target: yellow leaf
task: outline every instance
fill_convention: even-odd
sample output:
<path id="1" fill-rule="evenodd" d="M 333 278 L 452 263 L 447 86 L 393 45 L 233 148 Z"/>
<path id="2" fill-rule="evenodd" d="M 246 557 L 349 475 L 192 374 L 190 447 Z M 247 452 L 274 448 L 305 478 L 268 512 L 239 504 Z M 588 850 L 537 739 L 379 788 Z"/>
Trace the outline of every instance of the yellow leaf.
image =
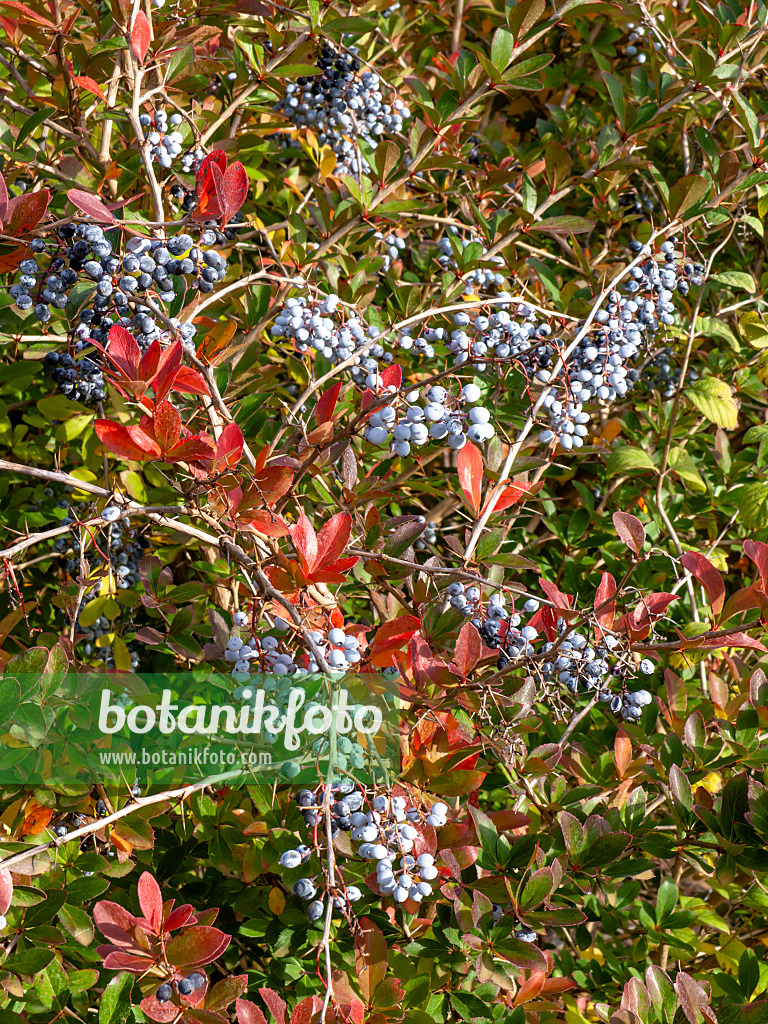
<path id="1" fill-rule="evenodd" d="M 285 896 L 279 888 L 273 887 L 270 891 L 268 899 L 268 906 L 275 916 L 280 916 L 284 911 L 286 903 Z"/>
<path id="2" fill-rule="evenodd" d="M 331 147 L 323 147 L 323 155 L 320 161 L 319 166 L 320 173 L 325 176 L 332 174 L 336 166 L 336 156 L 330 148 Z"/>

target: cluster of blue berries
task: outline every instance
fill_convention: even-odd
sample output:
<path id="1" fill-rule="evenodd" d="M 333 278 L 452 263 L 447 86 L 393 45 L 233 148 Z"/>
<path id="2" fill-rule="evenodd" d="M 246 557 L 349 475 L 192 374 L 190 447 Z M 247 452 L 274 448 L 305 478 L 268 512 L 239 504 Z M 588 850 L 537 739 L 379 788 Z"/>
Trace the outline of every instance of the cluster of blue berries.
<path id="1" fill-rule="evenodd" d="M 149 153 L 152 161 L 156 161 L 160 168 L 166 170 L 170 169 L 175 158 L 179 157 L 183 151 L 183 135 L 176 129 L 184 122 L 181 114 L 175 113 L 169 117 L 166 111 L 162 108 L 157 108 L 152 115 L 145 113 L 139 114 L 139 123 L 145 130 L 145 143 L 149 142 Z M 173 130 L 168 131 L 169 127 Z"/>
<path id="2" fill-rule="evenodd" d="M 170 1001 L 173 996 L 173 985 L 175 985 L 179 995 L 188 996 L 204 986 L 207 980 L 205 975 L 199 972 L 194 972 L 185 977 L 175 979 L 172 983 L 166 982 L 160 985 L 155 993 L 157 1001 L 162 1004 Z"/>
<path id="3" fill-rule="evenodd" d="M 437 801 L 425 813 L 400 795 L 371 797 L 366 791 L 348 779 L 330 787 L 335 801 L 331 804 L 331 840 L 342 831 L 358 844 L 357 853 L 366 860 L 376 862 L 376 884 L 381 895 L 390 896 L 399 904 L 411 899 L 418 903 L 433 893 L 432 884 L 439 874 L 431 854 L 423 853 L 413 856 L 411 852 L 419 835 L 417 825 L 425 823 L 439 829 L 447 823 L 447 805 Z M 305 788 L 296 794 L 296 800 L 308 828 L 326 831 L 323 808 L 324 788 L 314 791 Z M 323 900 L 316 900 L 317 888 L 312 878 L 301 878 L 294 884 L 293 891 L 301 900 L 312 901 L 306 911 L 311 921 L 319 919 L 324 912 Z M 298 847 L 284 852 L 280 859 L 281 866 L 289 870 L 295 869 L 308 860 L 312 852 L 309 846 L 303 844 Z M 340 893 L 351 903 L 360 899 L 362 894 L 356 886 L 349 886 Z M 342 912 L 344 905 L 340 896 L 334 896 L 334 911 Z"/>
<path id="4" fill-rule="evenodd" d="M 382 137 L 402 130 L 404 121 L 411 115 L 408 107 L 398 98 L 386 104 L 380 88 L 380 79 L 374 72 L 365 71 L 359 75 L 361 65 L 356 56 L 357 48 L 349 47 L 350 56 L 341 56 L 327 41 L 323 46 L 317 64 L 323 74 L 302 77 L 287 85 L 283 96 L 274 109 L 299 129 L 309 128 L 314 132 L 320 146 L 329 145 L 336 156 L 339 170 L 358 175 L 363 170 L 359 156 L 358 139 L 363 138 L 374 150 Z"/>
<path id="5" fill-rule="evenodd" d="M 42 363 L 48 370 L 51 381 L 56 384 L 59 393 L 72 400 L 88 405 L 103 401 L 107 392 L 101 364 L 87 355 L 80 359 L 76 359 L 68 353 L 59 353 L 54 351 L 46 354 Z M 97 354 L 93 346 L 87 346 L 93 356 Z M 80 348 L 85 347 L 81 341 Z"/>
<path id="6" fill-rule="evenodd" d="M 105 237 L 103 229 L 96 224 L 69 224 L 58 226 L 56 240 L 51 243 L 36 237 L 28 245 L 34 255 L 19 262 L 19 278 L 8 290 L 18 309 L 25 311 L 34 307 L 34 315 L 41 324 L 51 320 L 52 309 L 65 310 L 70 300 L 70 294 L 87 264 L 97 261 L 108 266 L 117 265 L 111 242 Z"/>
<path id="7" fill-rule="evenodd" d="M 664 349 L 653 358 L 644 368 L 642 372 L 642 380 L 650 388 L 661 392 L 664 398 L 673 398 L 679 385 L 681 369 L 674 362 L 670 349 Z M 699 377 L 698 371 L 690 369 L 686 377 L 688 384 L 696 381 Z"/>
<path id="8" fill-rule="evenodd" d="M 313 654 L 303 655 L 295 651 L 289 651 L 286 642 L 271 634 L 260 637 L 251 637 L 246 641 L 239 635 L 241 627 L 247 623 L 247 615 L 243 612 L 236 612 L 233 617 L 234 632 L 228 641 L 224 658 L 233 665 L 232 678 L 239 684 L 249 684 L 253 671 L 275 677 L 303 677 L 321 671 Z M 309 635 L 324 656 L 332 672 L 344 673 L 361 662 L 360 642 L 356 636 L 347 634 L 343 629 L 335 627 L 328 630 L 327 635 L 317 629 L 310 630 Z"/>
<path id="9" fill-rule="evenodd" d="M 488 268 L 476 268 L 464 274 L 464 295 L 483 294 L 495 295 L 501 298 L 510 297 L 508 292 L 504 291 L 507 281 L 503 274 Z M 452 237 L 445 236 L 438 241 L 437 245 L 439 252 L 437 259 L 442 268 L 458 270 L 458 265 L 454 256 L 453 242 L 463 250 L 471 243 L 481 247 L 476 259 L 486 259 L 487 249 L 477 237 L 464 238 L 460 235 L 458 227 L 451 225 L 447 230 Z M 504 267 L 504 258 L 497 254 L 488 259 L 499 267 Z"/>
<path id="10" fill-rule="evenodd" d="M 547 443 L 556 439 L 565 450 L 581 447 L 588 432 L 589 415 L 582 406 L 595 399 L 608 402 L 623 398 L 637 383 L 641 372 L 631 364 L 652 347 L 654 334 L 674 323 L 674 293 L 685 296 L 691 287 L 701 285 L 703 268 L 700 264 L 680 263 L 675 252 L 676 237 L 672 237 L 658 248 L 659 261 L 647 246 L 635 241 L 629 244 L 632 252 L 648 256 L 641 265 L 631 268 L 628 282 L 622 289 L 609 292 L 606 305 L 597 311 L 594 319 L 596 327 L 585 335 L 571 354 L 566 369 L 557 376 L 564 382 L 565 394 L 559 394 L 551 387 L 545 393 L 543 405 L 549 416 L 551 426 L 540 434 L 540 441 Z M 545 386 L 559 382 L 547 366 L 542 367 L 540 355 L 535 360 L 518 352 L 518 358 L 526 373 Z M 551 332 L 549 325 L 537 324 L 532 332 L 539 337 L 547 337 Z M 545 355 L 551 366 L 556 357 L 556 348 L 545 344 Z"/>
<path id="11" fill-rule="evenodd" d="M 646 28 L 642 25 L 637 25 L 633 22 L 629 22 L 627 25 L 629 32 L 627 44 L 624 51 L 627 57 L 634 57 L 637 64 L 641 65 L 647 62 L 647 54 L 642 52 L 643 43 L 650 41 L 653 47 L 657 51 L 662 50 L 663 44 L 658 40 L 646 38 Z M 663 20 L 663 16 L 659 14 L 659 20 Z"/>
<path id="12" fill-rule="evenodd" d="M 406 240 L 400 236 L 392 233 L 385 236 L 381 231 L 376 231 L 373 236 L 379 244 L 379 248 L 384 250 L 383 255 L 384 263 L 380 270 L 381 273 L 386 273 L 391 267 L 393 263 L 402 258 L 402 255 L 406 248 Z"/>
<path id="13" fill-rule="evenodd" d="M 621 642 L 617 636 L 605 635 L 600 641 L 590 642 L 588 636 L 578 631 L 568 632 L 569 626 L 563 618 L 558 619 L 557 627 L 561 635 L 558 640 L 541 643 L 543 637 L 540 628 L 530 623 L 524 625 L 520 614 L 507 612 L 504 593 L 493 593 L 485 605 L 479 586 L 452 582 L 445 591 L 452 607 L 466 615 L 478 630 L 485 646 L 499 651 L 497 667 L 500 671 L 514 661 L 525 658 L 527 671 L 547 688 L 555 683 L 562 684 L 572 695 L 584 690 L 594 693 L 600 702 L 610 704 L 610 710 L 628 721 L 639 720 L 643 706 L 651 702 L 653 696 L 646 690 L 616 695 L 609 688 L 609 681 L 612 677 L 625 683 L 633 670 L 622 655 Z M 535 616 L 542 606 L 535 598 L 530 598 L 522 605 L 522 612 Z M 655 672 L 654 662 L 646 658 L 640 662 L 639 671 L 646 676 Z"/>
<path id="14" fill-rule="evenodd" d="M 377 371 L 379 359 L 385 363 L 393 363 L 393 356 L 377 343 L 369 344 L 381 334 L 379 328 L 372 325 L 366 327 L 358 316 L 352 315 L 347 317 L 338 309 L 340 300 L 337 295 L 331 293 L 314 301 L 302 295 L 286 299 L 270 331 L 272 337 L 276 339 L 286 338 L 292 340 L 296 352 L 303 355 L 313 350 L 335 365 L 355 355 L 357 351 L 368 344 L 367 352 L 359 354 L 350 372 L 354 381 L 362 386 L 367 375 Z"/>
<path id="15" fill-rule="evenodd" d="M 391 451 L 400 458 L 409 455 L 412 445 L 421 446 L 431 441 L 442 443 L 454 450 L 459 450 L 469 441 L 478 444 L 488 440 L 496 433 L 490 421 L 490 412 L 479 404 L 482 392 L 475 383 L 467 383 L 461 389 L 457 397 L 451 396 L 445 387 L 434 385 L 427 390 L 425 405 L 418 404 L 423 401 L 421 391 L 414 390 L 402 396 L 405 408 L 399 415 L 393 404 L 384 405 L 370 415 L 364 437 L 370 444 L 381 446 L 388 443 Z M 384 397 L 391 393 L 393 400 L 398 390 L 392 385 L 382 386 L 381 378 L 372 373 L 366 380 L 366 387 Z"/>

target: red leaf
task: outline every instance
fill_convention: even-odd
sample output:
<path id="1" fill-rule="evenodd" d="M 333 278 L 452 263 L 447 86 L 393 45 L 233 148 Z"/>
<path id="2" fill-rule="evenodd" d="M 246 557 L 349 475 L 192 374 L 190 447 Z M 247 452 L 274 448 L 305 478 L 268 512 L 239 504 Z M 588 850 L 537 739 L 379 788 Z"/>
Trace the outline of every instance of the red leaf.
<path id="1" fill-rule="evenodd" d="M 229 936 L 218 929 L 206 926 L 193 926 L 171 939 L 166 946 L 166 952 L 168 963 L 175 967 L 199 967 L 211 962 L 219 956 L 228 946 L 231 940 Z"/>
<path id="2" fill-rule="evenodd" d="M 340 558 L 349 539 L 351 531 L 352 519 L 348 513 L 341 512 L 336 514 L 323 526 L 317 539 L 317 559 L 315 565 L 317 569 L 329 568 Z"/>
<path id="3" fill-rule="evenodd" d="M 246 999 L 238 998 L 235 1005 L 237 1019 L 240 1024 L 267 1024 L 266 1019 L 261 1009 L 252 1002 Z"/>
<path id="4" fill-rule="evenodd" d="M 143 63 L 146 54 L 150 44 L 151 36 L 151 30 L 146 16 L 143 11 L 139 8 L 131 33 L 131 42 L 138 58 L 139 62 Z"/>
<path id="5" fill-rule="evenodd" d="M 51 198 L 49 189 L 41 189 L 40 191 L 26 194 L 12 198 L 8 201 L 4 223 L 4 233 L 18 237 L 32 230 L 43 218 L 47 210 Z"/>
<path id="6" fill-rule="evenodd" d="M 5 180 L 2 174 L 0 174 L 0 225 L 4 222 L 9 199 Z"/>
<path id="7" fill-rule="evenodd" d="M 109 420 L 102 419 L 95 421 L 94 428 L 99 439 L 110 452 L 123 458 L 135 461 L 143 461 L 159 456 L 161 452 L 160 448 L 153 439 L 140 428 L 135 426 L 127 427 Z"/>
<path id="8" fill-rule="evenodd" d="M 96 83 L 94 79 L 88 76 L 73 76 L 73 79 L 76 84 L 95 95 L 100 99 L 106 102 L 106 98 L 100 86 Z"/>
<path id="9" fill-rule="evenodd" d="M 155 877 L 145 870 L 138 881 L 138 896 L 140 908 L 145 919 L 155 933 L 159 933 L 162 922 L 163 904 L 161 891 Z"/>
<path id="10" fill-rule="evenodd" d="M 479 632 L 471 622 L 467 622 L 462 626 L 457 639 L 453 662 L 462 678 L 466 678 L 473 670 L 481 656 L 482 644 Z"/>
<path id="11" fill-rule="evenodd" d="M 13 881 L 10 871 L 6 868 L 0 868 L 0 914 L 5 915 L 10 906 L 11 901 L 13 894 Z"/>
<path id="12" fill-rule="evenodd" d="M 208 189 L 213 190 L 213 181 L 210 169 L 212 164 L 216 164 L 223 172 L 227 166 L 227 157 L 223 150 L 218 149 L 211 152 L 202 162 L 196 173 L 196 193 L 199 199 Z"/>
<path id="13" fill-rule="evenodd" d="M 501 491 L 493 501 L 492 508 L 492 512 L 499 512 L 515 504 L 526 492 L 530 490 L 531 485 L 522 481 L 518 481 L 511 484 Z"/>
<path id="14" fill-rule="evenodd" d="M 768 544 L 748 540 L 743 543 L 743 548 L 744 554 L 754 562 L 758 568 L 761 580 L 761 589 L 764 594 L 768 594 Z"/>
<path id="15" fill-rule="evenodd" d="M 226 225 L 243 205 L 248 195 L 249 183 L 247 174 L 242 162 L 237 162 L 226 169 L 221 188 L 223 199 L 223 208 L 222 228 Z"/>
<path id="16" fill-rule="evenodd" d="M 343 382 L 339 382 L 322 394 L 318 401 L 315 412 L 316 421 L 318 425 L 331 421 Z"/>
<path id="17" fill-rule="evenodd" d="M 319 1014 L 322 1009 L 322 1000 L 316 996 L 310 996 L 300 1001 L 296 1006 L 291 1017 L 291 1024 L 312 1024 L 314 1018 Z"/>
<path id="18" fill-rule="evenodd" d="M 288 528 L 291 538 L 300 560 L 301 566 L 305 574 L 310 574 L 317 562 L 318 552 L 318 541 L 315 531 L 303 510 L 297 524 Z"/>
<path id="19" fill-rule="evenodd" d="M 409 641 L 413 635 L 421 629 L 421 621 L 413 616 L 402 616 L 385 623 L 376 631 L 371 643 L 371 655 L 380 654 L 385 651 L 393 651 L 401 648 Z"/>
<path id="20" fill-rule="evenodd" d="M 694 647 L 700 647 L 710 649 L 715 649 L 727 647 L 736 647 L 753 649 L 765 651 L 766 647 L 759 641 L 740 631 L 735 631 L 726 636 L 704 638 L 698 643 L 696 643 L 696 638 L 691 638 L 690 641 L 686 640 L 685 649 L 690 649 Z"/>
<path id="21" fill-rule="evenodd" d="M 155 993 L 143 998 L 139 1004 L 142 1010 L 150 1019 L 155 1021 L 159 1024 L 170 1024 L 170 1021 L 174 1020 L 178 1013 L 178 1008 L 173 1002 L 159 1003 L 156 997 Z"/>
<path id="22" fill-rule="evenodd" d="M 17 0 L 0 0 L 0 6 L 9 7 L 19 12 L 29 19 L 51 29 L 55 28 L 54 24 L 48 19 L 42 16 Z"/>
<path id="23" fill-rule="evenodd" d="M 280 998 L 276 992 L 268 988 L 260 988 L 259 993 L 270 1011 L 277 1024 L 285 1024 L 285 1017 L 287 1007 L 285 1001 Z"/>
<path id="24" fill-rule="evenodd" d="M 614 597 L 617 591 L 615 579 L 610 573 L 604 571 L 595 598 L 594 605 L 596 618 L 599 625 L 604 628 L 609 629 L 613 626 L 616 608 Z"/>
<path id="25" fill-rule="evenodd" d="M 482 493 L 483 469 L 483 461 L 481 451 L 469 441 L 460 450 L 458 456 L 458 473 L 460 486 L 469 505 L 476 517 L 479 513 Z"/>
<path id="26" fill-rule="evenodd" d="M 547 595 L 550 601 L 554 604 L 557 609 L 565 610 L 570 608 L 573 600 L 571 596 L 563 593 L 553 582 L 541 579 L 540 585 Z"/>
<path id="27" fill-rule="evenodd" d="M 115 217 L 99 197 L 90 193 L 77 189 L 70 189 L 67 194 L 71 203 L 98 222 L 105 223 L 115 223 Z M 82 83 L 83 79 L 76 78 L 75 81 Z"/>
<path id="28" fill-rule="evenodd" d="M 176 409 L 170 402 L 162 401 L 157 406 L 154 414 L 153 425 L 155 436 L 162 449 L 164 454 L 169 452 L 175 447 L 181 436 L 182 426 L 180 415 Z"/>
<path id="29" fill-rule="evenodd" d="M 401 366 L 397 364 L 393 364 L 381 370 L 380 377 L 381 383 L 383 388 L 394 386 L 399 389 L 402 385 L 403 371 Z"/>
<path id="30" fill-rule="evenodd" d="M 684 553 L 681 558 L 682 565 L 687 570 L 700 582 L 706 592 L 715 620 L 722 610 L 725 599 L 725 586 L 721 574 L 711 562 L 703 555 L 697 552 L 690 551 Z"/>
<path id="31" fill-rule="evenodd" d="M 214 452 L 210 444 L 201 437 L 190 437 L 182 441 L 168 452 L 164 454 L 163 461 L 170 463 L 181 461 L 194 461 L 202 459 L 210 459 L 214 458 Z"/>
<path id="32" fill-rule="evenodd" d="M 223 429 L 217 443 L 216 456 L 216 464 L 218 471 L 224 467 L 232 469 L 238 464 L 242 456 L 244 441 L 242 431 L 236 423 L 232 422 Z"/>
<path id="33" fill-rule="evenodd" d="M 123 327 L 119 325 L 113 325 L 109 331 L 107 348 L 106 352 L 110 360 L 123 374 L 128 381 L 138 380 L 138 369 L 141 359 L 141 351 L 135 338 Z"/>
<path id="34" fill-rule="evenodd" d="M 182 365 L 183 353 L 181 343 L 177 341 L 162 351 L 152 385 L 156 402 L 160 403 L 173 387 L 176 375 Z"/>
<path id="35" fill-rule="evenodd" d="M 103 962 L 103 967 L 108 970 L 126 970 L 137 974 L 145 972 L 149 967 L 153 965 L 154 961 L 147 956 L 139 956 L 121 951 L 115 951 L 107 954 Z"/>
<path id="36" fill-rule="evenodd" d="M 355 939 L 355 959 L 359 987 L 364 1000 L 369 1006 L 372 1002 L 375 990 L 384 979 L 387 971 L 387 943 L 379 927 L 366 916 L 360 919 Z"/>
<path id="37" fill-rule="evenodd" d="M 94 905 L 93 914 L 94 923 L 100 932 L 113 943 L 121 943 L 127 946 L 134 944 L 130 932 L 134 928 L 136 920 L 127 910 L 120 905 L 110 901 L 100 901 Z"/>
<path id="38" fill-rule="evenodd" d="M 638 557 L 645 541 L 645 530 L 639 519 L 629 513 L 621 512 L 617 512 L 613 514 L 613 522 L 619 537 Z"/>
<path id="39" fill-rule="evenodd" d="M 186 366 L 182 366 L 177 372 L 173 381 L 173 389 L 181 393 L 195 394 L 209 396 L 210 392 L 208 386 L 203 377 L 198 371 Z"/>
<path id="40" fill-rule="evenodd" d="M 249 514 L 248 525 L 256 532 L 267 536 L 276 537 L 287 536 L 289 533 L 289 527 L 286 521 L 276 514 L 268 511 L 256 511 Z"/>

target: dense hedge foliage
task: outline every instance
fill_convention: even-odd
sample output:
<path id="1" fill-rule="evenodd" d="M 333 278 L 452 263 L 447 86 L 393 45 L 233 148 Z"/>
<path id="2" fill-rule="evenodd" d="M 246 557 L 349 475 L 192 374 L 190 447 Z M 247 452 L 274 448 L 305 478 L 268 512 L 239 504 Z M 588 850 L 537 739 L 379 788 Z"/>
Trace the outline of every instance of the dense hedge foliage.
<path id="1" fill-rule="evenodd" d="M 264 1024 L 502 1022 L 757 1024 L 768 1021 L 768 682 L 764 669 L 768 583 L 766 162 L 768 11 L 763 0 L 661 3 L 503 0 L 286 0 L 0 0 L 0 380 L 2 571 L 0 722 L 0 1024 L 61 1020 Z M 67 785 L 52 780 L 99 715 L 95 694 L 108 684 L 122 713 L 149 705 L 147 676 L 213 687 L 236 703 L 285 711 L 296 687 L 316 705 L 344 685 L 399 714 L 397 771 L 382 773 L 382 747 L 362 727 L 316 740 L 307 759 L 294 757 L 279 730 L 261 735 L 281 764 L 279 775 L 110 769 Z"/>

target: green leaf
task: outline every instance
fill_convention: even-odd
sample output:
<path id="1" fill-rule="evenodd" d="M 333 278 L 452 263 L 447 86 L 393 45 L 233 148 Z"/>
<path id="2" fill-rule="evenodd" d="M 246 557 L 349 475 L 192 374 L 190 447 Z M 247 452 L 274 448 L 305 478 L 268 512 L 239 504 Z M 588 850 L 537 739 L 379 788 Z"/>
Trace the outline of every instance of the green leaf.
<path id="1" fill-rule="evenodd" d="M 685 449 L 679 447 L 670 450 L 669 457 L 670 468 L 677 474 L 690 491 L 697 493 L 706 493 L 707 488 L 699 472 L 693 459 Z"/>
<path id="2" fill-rule="evenodd" d="M 99 1010 L 99 1024 L 124 1024 L 131 1012 L 131 995 L 134 979 L 128 972 L 119 974 L 112 979 L 106 987 L 100 1001 Z"/>
<path id="3" fill-rule="evenodd" d="M 6 961 L 3 965 L 3 969 L 22 976 L 33 976 L 45 969 L 55 957 L 53 950 L 38 948 L 32 948 Z"/>
<path id="4" fill-rule="evenodd" d="M 623 86 L 621 82 L 617 77 L 610 73 L 605 71 L 600 72 L 604 80 L 607 87 L 611 102 L 623 131 L 625 127 L 625 106 Z"/>
<path id="5" fill-rule="evenodd" d="M 24 120 L 15 142 L 14 148 L 18 149 L 26 139 L 30 137 L 34 132 L 52 113 L 47 107 L 37 111 Z"/>
<path id="6" fill-rule="evenodd" d="M 678 889 L 673 879 L 666 877 L 662 881 L 657 892 L 656 907 L 656 920 L 657 926 L 661 926 L 667 918 L 671 915 L 678 900 Z"/>
<path id="7" fill-rule="evenodd" d="M 608 457 L 606 464 L 607 473 L 609 477 L 632 472 L 638 470 L 652 470 L 657 473 L 656 467 L 648 454 L 641 449 L 632 447 L 627 444 L 617 449 L 614 449 Z"/>
<path id="8" fill-rule="evenodd" d="M 725 284 L 730 287 L 745 290 L 753 294 L 757 291 L 757 287 L 751 274 L 740 271 L 723 271 L 712 276 L 711 280 L 720 283 Z"/>
<path id="9" fill-rule="evenodd" d="M 739 960 L 738 973 L 739 985 L 743 994 L 745 999 L 749 1000 L 759 984 L 760 978 L 760 964 L 756 955 L 752 949 L 745 949 Z"/>
<path id="10" fill-rule="evenodd" d="M 81 945 L 86 946 L 93 940 L 94 928 L 91 917 L 82 909 L 65 905 L 59 910 L 58 917 L 65 930 Z"/>
<path id="11" fill-rule="evenodd" d="M 504 71 L 511 61 L 515 45 L 513 35 L 506 26 L 500 26 L 494 34 L 491 49 L 491 63 L 500 71 Z"/>
<path id="12" fill-rule="evenodd" d="M 738 349 L 738 340 L 728 326 L 717 318 L 697 317 L 695 323 L 695 330 L 697 334 L 702 334 L 709 337 L 718 337 L 725 340 L 734 347 Z"/>
<path id="13" fill-rule="evenodd" d="M 738 411 L 736 403 L 733 398 L 730 387 L 726 382 L 714 377 L 707 377 L 698 380 L 688 386 L 684 392 L 685 397 L 710 421 L 726 429 L 733 429 L 737 426 Z"/>
<path id="14" fill-rule="evenodd" d="M 744 443 L 761 443 L 768 438 L 768 424 L 760 424 L 762 425 L 752 427 L 746 432 L 743 438 Z"/>
<path id="15" fill-rule="evenodd" d="M 756 149 L 760 144 L 760 129 L 758 119 L 751 107 L 747 99 L 741 94 L 735 90 L 731 92 L 731 97 L 738 109 L 737 114 L 738 119 L 745 131 L 747 138 L 752 149 Z"/>

